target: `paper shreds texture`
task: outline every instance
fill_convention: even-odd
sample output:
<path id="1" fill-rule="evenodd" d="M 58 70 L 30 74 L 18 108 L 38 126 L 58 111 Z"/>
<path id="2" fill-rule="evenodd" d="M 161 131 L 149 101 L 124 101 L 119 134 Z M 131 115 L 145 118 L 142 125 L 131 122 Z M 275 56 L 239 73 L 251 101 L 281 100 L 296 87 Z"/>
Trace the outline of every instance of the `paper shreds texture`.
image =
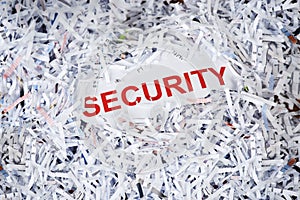
<path id="1" fill-rule="evenodd" d="M 96 1 L 38 0 L 4 1 L 0 1 L 0 100 L 1 104 L 0 153 L 0 199 L 215 199 L 299 199 L 300 190 L 299 185 L 300 100 L 299 1 L 260 0 L 246 1 L 229 0 L 173 1 L 100 0 Z M 119 154 L 125 158 L 103 161 L 98 157 L 105 157 L 111 150 L 100 138 L 108 137 L 108 142 L 116 144 L 123 140 L 124 147 L 139 148 L 120 130 L 111 128 L 106 120 L 98 116 L 99 126 L 95 127 L 79 118 L 76 111 L 80 104 L 74 100 L 76 86 L 79 79 L 89 76 L 105 76 L 107 82 L 114 81 L 107 75 L 111 65 L 120 60 L 143 60 L 147 54 L 138 53 L 141 49 L 162 48 L 168 44 L 189 50 L 190 57 L 199 50 L 206 50 L 213 59 L 222 56 L 228 61 L 240 76 L 237 90 L 225 90 L 219 93 L 211 92 L 210 98 L 216 100 L 216 104 L 201 101 L 188 105 L 183 105 L 166 114 L 165 133 L 181 131 L 185 133 L 175 139 L 179 141 L 164 152 L 166 156 L 176 152 L 175 159 L 168 160 L 168 156 L 160 157 L 161 152 L 154 150 L 150 157 L 136 159 L 141 154 Z M 146 162 L 154 158 L 161 163 L 159 168 L 147 171 Z"/>

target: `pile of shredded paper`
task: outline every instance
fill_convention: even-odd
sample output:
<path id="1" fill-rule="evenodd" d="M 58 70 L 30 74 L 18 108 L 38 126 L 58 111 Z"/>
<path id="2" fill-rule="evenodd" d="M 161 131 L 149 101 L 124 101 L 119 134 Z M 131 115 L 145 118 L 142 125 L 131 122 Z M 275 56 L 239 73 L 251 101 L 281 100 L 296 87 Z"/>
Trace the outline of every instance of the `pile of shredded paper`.
<path id="1" fill-rule="evenodd" d="M 300 199 L 300 164 L 299 160 L 300 144 L 300 4 L 298 0 L 127 0 L 0 0 L 0 109 L 1 115 L 0 138 L 0 199 L 100 199 L 188 199 Z M 78 96 L 78 90 L 94 90 L 83 84 L 85 80 L 96 80 L 95 87 L 119 81 L 112 78 L 114 73 L 125 73 L 157 52 L 170 46 L 175 49 L 186 49 L 191 56 L 204 51 L 217 63 L 219 58 L 224 59 L 237 74 L 236 88 L 213 91 L 204 99 L 197 99 L 188 104 L 163 105 L 152 112 L 142 125 L 136 124 L 125 114 L 109 118 L 99 115 L 90 120 L 80 117 L 82 102 Z"/>

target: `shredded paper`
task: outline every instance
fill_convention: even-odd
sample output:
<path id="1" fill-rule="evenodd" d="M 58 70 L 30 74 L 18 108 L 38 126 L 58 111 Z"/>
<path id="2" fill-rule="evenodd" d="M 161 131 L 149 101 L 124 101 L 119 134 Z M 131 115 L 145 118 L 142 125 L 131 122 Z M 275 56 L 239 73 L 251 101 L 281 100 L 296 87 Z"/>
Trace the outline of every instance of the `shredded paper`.
<path id="1" fill-rule="evenodd" d="M 109 199 L 256 199 L 300 199 L 300 164 L 299 160 L 300 144 L 300 0 L 294 0 L 138 0 L 0 0 L 0 108 L 1 116 L 0 139 L 0 199 L 67 199 L 71 200 L 94 199 L 100 200 Z"/>

